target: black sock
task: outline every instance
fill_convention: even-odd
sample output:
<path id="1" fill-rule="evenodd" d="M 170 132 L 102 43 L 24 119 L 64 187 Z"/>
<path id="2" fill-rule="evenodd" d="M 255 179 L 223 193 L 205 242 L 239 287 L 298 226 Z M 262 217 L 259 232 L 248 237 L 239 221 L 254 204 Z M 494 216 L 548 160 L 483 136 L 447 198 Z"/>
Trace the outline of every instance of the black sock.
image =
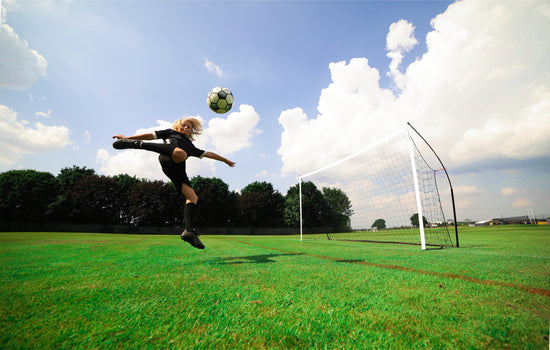
<path id="1" fill-rule="evenodd" d="M 196 210 L 196 204 L 191 202 L 185 204 L 184 209 L 184 216 L 185 228 L 188 232 L 193 230 L 193 222 L 194 214 Z"/>
<path id="2" fill-rule="evenodd" d="M 163 144 L 148 142 L 142 142 L 141 147 L 143 149 L 155 152 L 166 156 L 171 157 L 172 153 L 175 148 L 175 146 L 171 144 Z"/>

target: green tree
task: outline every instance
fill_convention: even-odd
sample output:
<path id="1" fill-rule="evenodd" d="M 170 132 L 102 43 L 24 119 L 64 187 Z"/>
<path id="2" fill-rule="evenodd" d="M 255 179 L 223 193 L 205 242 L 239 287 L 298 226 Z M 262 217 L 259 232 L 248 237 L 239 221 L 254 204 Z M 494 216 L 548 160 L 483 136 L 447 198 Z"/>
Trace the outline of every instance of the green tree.
<path id="1" fill-rule="evenodd" d="M 263 182 L 255 182 L 246 186 L 238 197 L 236 203 L 237 212 L 239 216 L 239 221 L 243 224 L 249 226 L 262 227 L 266 227 L 270 226 L 275 227 L 279 226 L 282 222 L 284 205 L 284 196 L 274 189 L 271 183 Z"/>
<path id="2" fill-rule="evenodd" d="M 131 214 L 130 205 L 131 207 L 130 197 L 134 190 L 137 185 L 147 181 L 138 179 L 134 176 L 132 176 L 125 174 L 121 174 L 119 175 L 113 176 L 113 180 L 117 183 L 120 189 L 119 211 L 119 222 L 122 224 L 131 224 L 135 222 L 135 218 Z"/>
<path id="3" fill-rule="evenodd" d="M 74 214 L 75 214 L 73 210 L 72 205 L 69 201 L 69 197 L 72 195 L 73 187 L 82 177 L 96 175 L 94 170 L 74 165 L 70 168 L 63 168 L 57 176 L 56 178 L 59 188 L 58 194 L 54 201 L 48 206 L 47 215 L 50 221 L 71 221 Z"/>
<path id="4" fill-rule="evenodd" d="M 332 211 L 326 199 L 323 195 L 312 182 L 304 182 L 302 185 L 302 202 L 303 224 L 309 227 L 317 227 L 330 225 L 332 216 L 331 215 Z M 292 227 L 298 227 L 300 222 L 299 207 L 300 200 L 299 195 L 299 185 L 295 185 L 289 189 L 285 198 L 284 219 L 286 224 Z"/>
<path id="5" fill-rule="evenodd" d="M 199 199 L 197 205 L 198 209 L 194 219 L 197 226 L 207 227 L 219 226 L 223 227 L 231 224 L 236 220 L 235 210 L 236 194 L 229 191 L 229 186 L 219 178 L 206 178 L 197 176 L 191 179 L 191 185 L 195 191 Z"/>
<path id="6" fill-rule="evenodd" d="M 56 179 L 51 173 L 32 170 L 13 170 L 0 174 L 0 220 L 6 222 L 20 221 L 31 222 L 38 222 L 46 220 L 45 214 L 50 203 L 57 197 L 59 188 Z"/>
<path id="7" fill-rule="evenodd" d="M 379 229 L 385 229 L 386 227 L 386 223 L 384 219 L 380 218 L 376 220 L 375 220 L 371 227 L 375 227 Z"/>
<path id="8" fill-rule="evenodd" d="M 300 202 L 298 185 L 297 185 L 290 188 L 287 193 L 285 197 L 285 202 L 283 214 L 284 224 L 290 227 L 299 227 L 300 223 L 300 210 L 299 205 Z"/>
<path id="9" fill-rule="evenodd" d="M 172 185 L 159 181 L 141 181 L 134 185 L 131 192 L 128 197 L 128 203 L 129 215 L 132 219 L 132 223 L 139 225 L 147 226 L 182 225 L 183 209 L 185 200 L 183 196 L 178 194 L 174 189 Z"/>
<path id="10" fill-rule="evenodd" d="M 85 166 L 81 167 L 74 165 L 70 168 L 65 168 L 61 169 L 57 177 L 60 186 L 62 191 L 69 189 L 83 177 L 85 176 L 96 175 L 95 170 L 91 169 L 87 169 Z"/>
<path id="11" fill-rule="evenodd" d="M 419 216 L 417 212 L 410 217 L 410 219 L 412 226 L 419 227 Z M 423 221 L 424 227 L 428 226 L 428 222 L 426 218 L 423 215 Z"/>
<path id="12" fill-rule="evenodd" d="M 120 188 L 115 180 L 110 177 L 94 175 L 88 175 L 82 177 L 76 181 L 67 194 L 67 198 L 71 208 L 71 220 L 79 223 L 100 224 L 114 224 L 119 222 L 120 205 Z"/>
<path id="13" fill-rule="evenodd" d="M 258 227 L 264 226 L 265 218 L 265 207 L 266 199 L 264 194 L 256 192 L 249 192 L 247 193 L 242 193 L 237 197 L 236 204 L 236 209 L 238 217 L 238 221 L 239 225 Z"/>
<path id="14" fill-rule="evenodd" d="M 350 218 L 353 213 L 351 202 L 346 194 L 341 189 L 324 187 L 322 190 L 323 195 L 327 202 L 331 210 L 332 220 L 332 224 L 335 229 L 339 231 L 347 231 L 351 229 L 350 224 Z"/>

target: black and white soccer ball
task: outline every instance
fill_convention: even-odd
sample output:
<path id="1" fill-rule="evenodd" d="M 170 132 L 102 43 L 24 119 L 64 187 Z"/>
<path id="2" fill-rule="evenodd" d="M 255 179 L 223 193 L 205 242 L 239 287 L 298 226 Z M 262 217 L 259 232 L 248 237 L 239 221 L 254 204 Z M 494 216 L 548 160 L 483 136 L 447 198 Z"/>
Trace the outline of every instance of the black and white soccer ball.
<path id="1" fill-rule="evenodd" d="M 222 114 L 228 112 L 232 107 L 234 102 L 234 98 L 232 92 L 228 89 L 224 87 L 214 87 L 209 93 L 207 99 L 207 104 L 214 112 Z"/>

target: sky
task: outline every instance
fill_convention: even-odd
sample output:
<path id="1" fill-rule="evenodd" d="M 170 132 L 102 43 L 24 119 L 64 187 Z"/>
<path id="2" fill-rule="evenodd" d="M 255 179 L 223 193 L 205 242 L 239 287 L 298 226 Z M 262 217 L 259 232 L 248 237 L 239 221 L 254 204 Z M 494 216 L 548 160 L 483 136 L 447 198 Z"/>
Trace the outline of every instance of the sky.
<path id="1" fill-rule="evenodd" d="M 298 1 L 72 0 L 1 0 L 0 63 L 0 172 L 16 169 L 32 169 L 58 174 L 61 169 L 75 165 L 90 168 L 103 175 L 129 174 L 142 178 L 168 181 L 159 168 L 155 154 L 136 150 L 114 151 L 112 135 L 129 135 L 167 128 L 182 116 L 200 118 L 205 130 L 195 143 L 200 148 L 218 153 L 237 163 L 235 169 L 211 160 L 188 159 L 188 174 L 222 178 L 235 192 L 256 181 L 267 181 L 283 194 L 298 181 L 296 177 L 332 163 L 376 142 L 409 122 L 429 141 L 447 167 L 454 189 L 458 220 L 480 220 L 533 213 L 538 216 L 550 215 L 550 42 L 544 38 L 550 31 L 550 3 L 545 0 L 379 1 Z M 228 87 L 236 98 L 231 112 L 220 115 L 209 110 L 205 98 L 214 86 Z"/>

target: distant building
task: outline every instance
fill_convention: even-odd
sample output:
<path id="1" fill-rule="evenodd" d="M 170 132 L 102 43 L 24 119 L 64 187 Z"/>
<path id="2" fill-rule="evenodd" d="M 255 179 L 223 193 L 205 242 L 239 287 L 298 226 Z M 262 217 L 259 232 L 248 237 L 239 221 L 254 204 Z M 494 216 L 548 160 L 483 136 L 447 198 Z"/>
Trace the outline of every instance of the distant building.
<path id="1" fill-rule="evenodd" d="M 500 225 L 521 224 L 529 224 L 530 220 L 528 216 L 526 215 L 524 216 L 520 216 L 501 218 L 496 218 L 492 219 L 493 225 Z"/>
<path id="2" fill-rule="evenodd" d="M 474 226 L 489 226 L 493 225 L 493 224 L 492 220 L 482 220 L 484 221 L 479 221 L 475 222 Z"/>
<path id="3" fill-rule="evenodd" d="M 494 218 L 490 220 L 477 221 L 474 225 L 477 226 L 482 226 L 503 225 L 527 224 L 534 224 L 545 225 L 550 224 L 550 218 L 548 217 L 545 219 L 529 218 L 529 216 L 525 215 L 526 216 L 504 217 L 498 218 Z"/>

